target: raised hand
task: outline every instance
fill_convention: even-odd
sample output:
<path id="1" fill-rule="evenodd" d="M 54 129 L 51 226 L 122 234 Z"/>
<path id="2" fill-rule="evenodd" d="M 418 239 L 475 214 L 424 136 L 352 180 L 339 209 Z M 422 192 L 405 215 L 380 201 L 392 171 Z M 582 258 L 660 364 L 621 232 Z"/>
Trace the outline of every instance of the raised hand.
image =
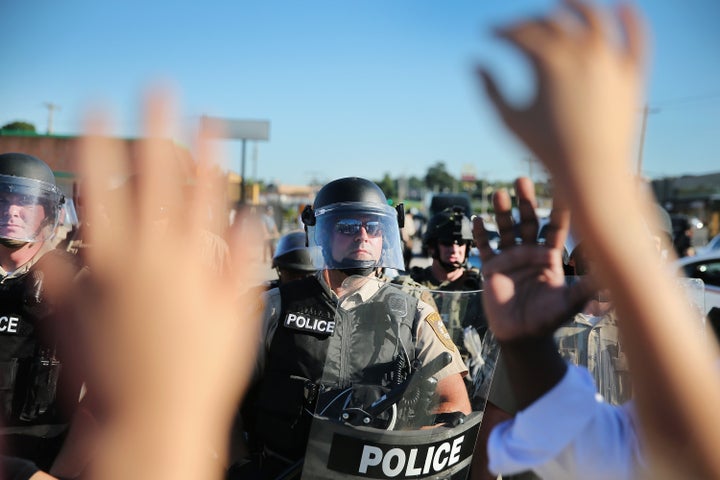
<path id="1" fill-rule="evenodd" d="M 233 250 L 232 266 L 224 274 L 208 267 L 202 253 L 210 218 L 207 210 L 221 204 L 225 189 L 213 172 L 213 155 L 206 141 L 200 138 L 197 163 L 189 166 L 197 172 L 182 170 L 173 141 L 161 138 L 168 123 L 167 101 L 153 96 L 147 108 L 147 139 L 142 142 L 134 163 L 119 143 L 102 136 L 103 118 L 94 117 L 92 134 L 83 139 L 81 157 L 82 191 L 88 239 L 89 289 L 80 300 L 95 348 L 90 359 L 96 372 L 96 386 L 108 404 L 109 418 L 94 469 L 97 478 L 220 478 L 230 424 L 253 366 L 259 331 L 259 313 L 255 302 L 240 302 L 243 290 L 261 283 L 252 255 L 259 251 L 260 238 L 243 238 Z M 133 188 L 110 189 L 132 174 L 138 175 Z M 157 214 L 167 207 L 180 209 L 180 214 L 161 219 Z M 188 193 L 188 174 L 195 186 Z"/>
<path id="2" fill-rule="evenodd" d="M 530 60 L 537 76 L 537 93 L 531 104 L 523 108 L 510 105 L 503 97 L 493 77 L 484 69 L 478 70 L 488 94 L 506 125 L 539 157 L 555 178 L 606 178 L 630 167 L 627 163 L 634 141 L 635 128 L 640 110 L 643 74 L 644 42 L 644 29 L 634 10 L 626 5 L 618 6 L 618 25 L 608 22 L 601 11 L 580 0 L 566 0 L 562 9 L 553 16 L 519 23 L 497 31 L 498 36 L 514 45 Z M 566 188 L 566 183 L 560 183 L 560 188 Z M 616 25 L 619 31 L 612 31 Z"/>
<path id="3" fill-rule="evenodd" d="M 473 233 L 480 252 L 484 282 L 483 300 L 490 328 L 499 342 L 514 341 L 551 334 L 558 326 L 580 310 L 592 293 L 592 286 L 589 281 L 581 281 L 570 287 L 566 286 L 562 258 L 564 244 L 569 228 L 569 212 L 564 208 L 555 205 L 551 214 L 546 241 L 542 246 L 537 243 L 538 221 L 535 213 L 536 203 L 533 183 L 527 178 L 520 178 L 515 181 L 520 215 L 519 236 L 517 237 L 511 214 L 511 200 L 507 191 L 498 191 L 493 200 L 500 238 L 500 252 L 494 252 L 490 246 L 481 218 L 475 217 Z"/>

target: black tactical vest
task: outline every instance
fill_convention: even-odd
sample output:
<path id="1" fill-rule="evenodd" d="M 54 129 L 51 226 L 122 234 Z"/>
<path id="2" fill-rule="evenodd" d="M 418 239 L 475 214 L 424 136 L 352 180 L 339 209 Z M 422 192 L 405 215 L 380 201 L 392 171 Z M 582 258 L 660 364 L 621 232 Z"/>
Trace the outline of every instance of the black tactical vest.
<path id="1" fill-rule="evenodd" d="M 395 384 L 404 380 L 415 357 L 415 341 L 417 300 L 393 285 L 384 285 L 371 299 L 350 310 L 338 310 L 336 298 L 313 276 L 280 286 L 281 312 L 266 358 L 264 375 L 258 387 L 253 417 L 257 422 L 253 429 L 259 437 L 261 445 L 286 457 L 296 459 L 303 456 L 314 411 L 330 417 L 341 407 L 339 397 L 348 392 L 351 386 L 375 386 L 374 395 L 378 396 Z M 397 365 L 401 356 L 404 366 Z"/>
<path id="2" fill-rule="evenodd" d="M 79 269 L 75 258 L 65 252 L 54 250 L 47 253 L 23 275 L 0 282 L 0 399 L 2 415 L 2 433 L 43 437 L 53 437 L 63 430 L 68 420 L 69 412 L 62 412 L 58 404 L 59 388 L 64 388 L 64 366 L 58 347 L 58 340 L 54 333 L 70 326 L 57 324 L 63 320 L 58 317 L 57 306 L 50 303 L 46 296 L 44 282 L 48 267 L 59 262 L 66 262 L 74 267 L 72 271 L 76 274 Z M 77 399 L 79 395 L 79 385 L 75 384 L 76 390 L 69 395 Z"/>

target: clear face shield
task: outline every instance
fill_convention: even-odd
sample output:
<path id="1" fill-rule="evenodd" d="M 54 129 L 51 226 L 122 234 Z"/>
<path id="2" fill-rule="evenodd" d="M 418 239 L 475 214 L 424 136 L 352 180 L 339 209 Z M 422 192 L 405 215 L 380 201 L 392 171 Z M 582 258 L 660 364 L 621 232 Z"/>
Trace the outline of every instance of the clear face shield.
<path id="1" fill-rule="evenodd" d="M 312 250 L 314 257 L 314 264 L 317 269 L 362 269 L 382 267 L 403 270 L 402 242 L 400 234 L 396 210 L 390 206 L 359 202 L 339 202 L 315 210 L 315 225 L 307 227 L 309 247 L 320 247 Z"/>
<path id="2" fill-rule="evenodd" d="M 33 242 L 42 241 L 52 237 L 57 225 L 60 207 L 63 197 L 57 187 L 42 181 L 14 176 L 0 175 L 0 238 L 13 241 L 24 242 Z"/>

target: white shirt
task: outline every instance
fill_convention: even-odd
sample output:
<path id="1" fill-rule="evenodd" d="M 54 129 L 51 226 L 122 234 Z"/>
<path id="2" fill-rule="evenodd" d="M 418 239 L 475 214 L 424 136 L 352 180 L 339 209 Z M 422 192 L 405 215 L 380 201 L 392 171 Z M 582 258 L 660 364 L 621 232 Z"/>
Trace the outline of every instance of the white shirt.
<path id="1" fill-rule="evenodd" d="M 597 393 L 593 380 L 586 368 L 569 365 L 565 376 L 555 387 L 523 411 L 518 412 L 513 419 L 498 424 L 492 431 L 488 443 L 489 468 L 492 473 L 508 475 L 530 470 L 546 479 L 608 479 L 617 480 L 637 478 L 640 472 L 646 468 L 639 446 L 632 403 L 616 407 L 605 402 Z"/>

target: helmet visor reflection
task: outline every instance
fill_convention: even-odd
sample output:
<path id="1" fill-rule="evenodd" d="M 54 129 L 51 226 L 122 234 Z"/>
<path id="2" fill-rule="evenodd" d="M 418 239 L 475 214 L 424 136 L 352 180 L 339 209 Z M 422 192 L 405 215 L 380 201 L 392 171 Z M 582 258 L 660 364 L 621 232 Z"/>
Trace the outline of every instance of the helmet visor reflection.
<path id="1" fill-rule="evenodd" d="M 335 230 L 339 233 L 345 235 L 355 235 L 359 233 L 362 227 L 364 228 L 368 236 L 373 237 L 379 236 L 382 232 L 382 224 L 378 221 L 368 221 L 364 222 L 358 219 L 352 218 L 348 218 L 344 219 L 340 219 L 335 225 Z"/>
<path id="2" fill-rule="evenodd" d="M 0 238 L 25 242 L 33 242 L 49 238 L 53 233 L 57 223 L 62 196 L 55 186 L 41 181 L 4 175 L 0 175 Z M 50 227 L 48 231 L 41 237 L 40 233 L 48 229 L 44 227 Z"/>

